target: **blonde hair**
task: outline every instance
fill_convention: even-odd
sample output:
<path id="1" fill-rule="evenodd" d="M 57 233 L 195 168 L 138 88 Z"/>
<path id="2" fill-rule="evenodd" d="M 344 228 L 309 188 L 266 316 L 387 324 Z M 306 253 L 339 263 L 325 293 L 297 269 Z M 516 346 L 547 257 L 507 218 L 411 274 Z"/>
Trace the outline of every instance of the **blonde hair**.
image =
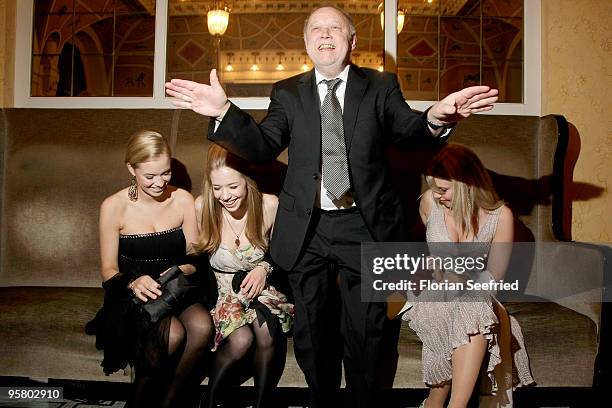
<path id="1" fill-rule="evenodd" d="M 157 132 L 152 130 L 141 130 L 130 136 L 127 143 L 125 157 L 125 163 L 135 167 L 140 163 L 146 162 L 164 155 L 171 157 L 171 148 L 164 136 Z"/>
<path id="2" fill-rule="evenodd" d="M 247 174 L 249 170 L 249 163 L 214 143 L 208 148 L 207 159 L 202 189 L 203 201 L 201 223 L 201 233 L 195 246 L 197 251 L 212 253 L 219 248 L 221 241 L 221 234 L 223 219 L 222 206 L 214 196 L 213 188 L 210 176 L 212 171 L 224 167 L 232 168 L 241 174 L 245 178 L 247 195 L 246 197 L 247 215 L 245 230 L 246 237 L 253 247 L 267 250 L 268 245 L 265 235 L 265 229 L 263 211 L 263 201 L 262 194 L 259 190 L 256 183 Z"/>
<path id="3" fill-rule="evenodd" d="M 426 182 L 433 191 L 440 192 L 439 188 L 435 183 L 435 178 L 451 181 L 453 188 L 453 195 L 450 205 L 451 214 L 458 228 L 459 233 L 466 236 L 470 234 L 476 235 L 479 231 L 478 214 L 480 207 L 486 211 L 492 211 L 502 206 L 503 202 L 496 193 L 491 179 L 483 164 L 475 153 L 463 145 L 455 144 L 449 144 L 434 156 L 426 172 Z"/>

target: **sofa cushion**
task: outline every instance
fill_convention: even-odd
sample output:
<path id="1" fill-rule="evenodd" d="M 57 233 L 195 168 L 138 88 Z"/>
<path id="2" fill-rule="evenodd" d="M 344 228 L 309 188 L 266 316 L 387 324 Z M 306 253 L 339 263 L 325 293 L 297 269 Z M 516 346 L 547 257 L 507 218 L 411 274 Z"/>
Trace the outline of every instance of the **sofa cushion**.
<path id="1" fill-rule="evenodd" d="M 102 352 L 95 349 L 95 336 L 85 335 L 84 325 L 95 316 L 103 301 L 103 290 L 99 288 L 21 287 L 0 288 L 0 326 L 3 332 L 0 344 L 0 376 L 9 376 L 82 380 L 130 382 L 132 373 L 130 368 L 105 377 L 100 366 L 102 358 Z M 305 387 L 306 383 L 293 355 L 293 345 L 289 338 L 286 366 L 279 386 L 288 387 Z M 246 384 L 253 384 L 251 379 Z"/>
<path id="2" fill-rule="evenodd" d="M 598 335 L 595 323 L 589 318 L 570 309 L 552 302 L 524 302 L 518 303 L 510 302 L 504 304 L 508 312 L 518 320 L 522 329 L 533 375 L 538 386 L 551 387 L 591 387 L 593 383 L 593 369 L 597 355 Z"/>
<path id="3" fill-rule="evenodd" d="M 95 347 L 95 337 L 84 334 L 84 326 L 95 314 L 102 303 L 103 292 L 101 288 L 78 288 L 13 287 L 0 289 L 0 319 L 4 334 L 0 346 L 0 375 L 66 379 L 95 380 L 130 381 L 130 371 L 118 372 L 106 378 L 100 366 L 102 354 Z"/>

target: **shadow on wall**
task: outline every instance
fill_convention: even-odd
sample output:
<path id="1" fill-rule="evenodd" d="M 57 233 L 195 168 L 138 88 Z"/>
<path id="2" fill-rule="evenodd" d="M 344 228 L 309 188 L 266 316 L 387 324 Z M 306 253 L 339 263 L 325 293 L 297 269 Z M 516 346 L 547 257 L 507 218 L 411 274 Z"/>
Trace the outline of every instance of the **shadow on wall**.
<path id="1" fill-rule="evenodd" d="M 172 180 L 171 184 L 175 186 L 183 189 L 187 191 L 192 192 L 192 181 L 187 169 L 185 165 L 181 162 L 175 158 L 172 158 L 171 165 L 172 176 Z"/>
<path id="2" fill-rule="evenodd" d="M 564 207 L 569 210 L 569 214 L 564 214 L 563 221 L 563 229 L 569 241 L 571 240 L 572 214 L 572 203 L 580 201 L 588 201 L 603 195 L 605 188 L 594 184 L 581 182 L 573 182 L 571 178 L 567 178 L 568 182 L 563 186 L 566 193 L 564 196 Z M 577 129 L 573 124 L 568 122 L 569 133 L 568 138 L 568 146 L 567 159 L 564 168 L 565 174 L 572 174 L 578 158 L 581 147 L 581 142 L 580 135 Z"/>

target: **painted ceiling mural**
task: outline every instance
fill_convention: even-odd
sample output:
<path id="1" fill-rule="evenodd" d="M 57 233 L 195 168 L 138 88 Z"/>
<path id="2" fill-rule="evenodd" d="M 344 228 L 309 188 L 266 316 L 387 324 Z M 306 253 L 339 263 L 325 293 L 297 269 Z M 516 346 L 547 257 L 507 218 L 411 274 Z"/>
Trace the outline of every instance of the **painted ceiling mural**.
<path id="1" fill-rule="evenodd" d="M 398 54 L 397 69 L 404 93 L 410 99 L 436 99 L 459 87 L 482 82 L 499 88 L 505 101 L 518 102 L 522 100 L 523 40 L 523 0 L 398 0 L 398 6 L 405 16 L 404 26 L 398 37 Z M 155 0 L 35 0 L 35 16 L 32 90 L 35 95 L 152 95 Z M 235 0 L 229 2 L 231 9 L 227 31 L 218 40 L 208 32 L 206 17 L 211 2 L 198 0 L 169 0 L 167 40 L 167 78 L 180 77 L 206 82 L 211 68 L 218 66 L 231 96 L 267 96 L 272 82 L 312 68 L 304 51 L 302 31 L 306 14 L 319 2 L 296 0 Z M 359 65 L 382 70 L 384 36 L 380 20 L 381 0 L 345 0 L 335 2 L 354 16 L 358 39 L 353 61 Z"/>

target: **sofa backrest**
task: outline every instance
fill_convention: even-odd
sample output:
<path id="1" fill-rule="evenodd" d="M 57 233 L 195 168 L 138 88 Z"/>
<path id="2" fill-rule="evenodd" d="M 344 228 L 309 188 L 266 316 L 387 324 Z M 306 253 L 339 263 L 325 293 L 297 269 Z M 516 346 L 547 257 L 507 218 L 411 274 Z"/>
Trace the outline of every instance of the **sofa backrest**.
<path id="1" fill-rule="evenodd" d="M 571 180 L 572 174 L 564 174 L 563 167 L 568 148 L 567 131 L 564 119 L 551 115 L 542 118 L 517 116 L 487 116 L 483 115 L 474 120 L 463 121 L 459 126 L 453 140 L 467 145 L 476 152 L 492 175 L 497 191 L 512 209 L 515 216 L 531 233 L 536 241 L 551 241 L 566 238 L 567 233 L 562 230 L 562 215 L 571 213 L 571 208 L 563 200 L 564 177 Z M 517 241 L 531 241 L 529 236 L 518 230 Z"/>
<path id="2" fill-rule="evenodd" d="M 102 110 L 72 109 L 6 109 L 1 111 L 0 135 L 2 176 L 0 180 L 1 196 L 0 286 L 73 286 L 96 287 L 100 285 L 99 269 L 98 226 L 99 206 L 105 197 L 129 184 L 129 175 L 123 163 L 125 142 L 131 133 L 144 128 L 156 129 L 175 143 L 174 156 L 177 161 L 173 169 L 173 182 L 192 191 L 195 197 L 200 193 L 207 141 L 205 135 L 209 120 L 190 111 L 165 109 L 157 110 L 118 109 Z M 555 117 L 531 117 L 480 115 L 459 123 L 452 140 L 469 146 L 480 156 L 486 167 L 496 173 L 496 185 L 526 228 L 526 240 L 554 240 L 552 203 L 559 198 L 553 190 L 555 158 L 559 145 L 559 133 Z M 257 120 L 263 117 L 265 111 L 252 111 Z M 421 177 L 414 170 L 409 173 L 420 184 Z M 406 162 L 391 155 L 392 165 Z M 413 163 L 423 162 L 423 157 L 415 157 L 413 152 Z M 407 189 L 406 184 L 398 184 L 399 189 Z M 407 195 L 419 196 L 417 191 Z M 286 154 L 280 158 L 286 162 Z"/>
<path id="3" fill-rule="evenodd" d="M 198 191 L 202 172 L 200 168 L 205 150 L 205 130 L 208 123 L 207 119 L 188 111 L 166 110 L 6 109 L 2 111 L 3 147 L 1 252 L 0 286 L 71 286 L 100 287 L 100 272 L 98 232 L 99 206 L 104 198 L 129 184 L 129 174 L 123 162 L 126 140 L 133 132 L 146 128 L 158 130 L 172 141 L 172 135 L 180 135 L 180 142 L 175 150 L 175 155 L 181 164 L 188 165 L 193 185 Z"/>

